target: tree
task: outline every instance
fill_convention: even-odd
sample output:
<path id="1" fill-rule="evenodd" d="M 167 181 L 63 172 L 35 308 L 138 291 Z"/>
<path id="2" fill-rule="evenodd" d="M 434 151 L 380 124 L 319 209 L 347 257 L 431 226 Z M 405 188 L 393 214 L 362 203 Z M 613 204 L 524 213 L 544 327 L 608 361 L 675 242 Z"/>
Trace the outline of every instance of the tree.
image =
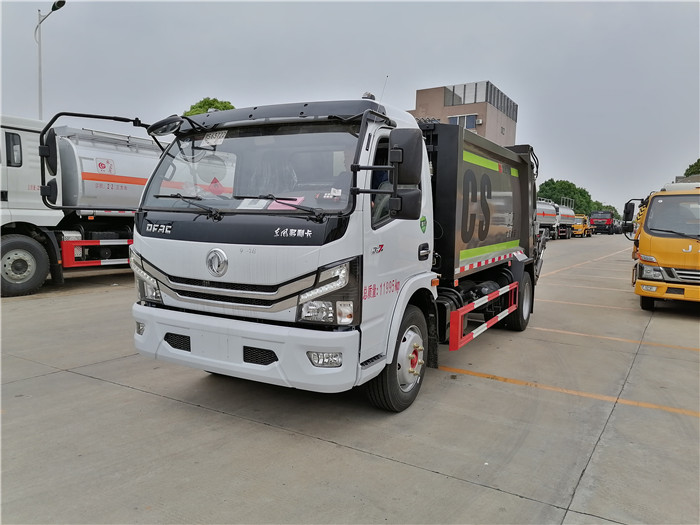
<path id="1" fill-rule="evenodd" d="M 575 213 L 588 215 L 595 210 L 612 210 L 616 218 L 619 218 L 619 213 L 615 207 L 610 205 L 605 205 L 598 201 L 593 201 L 589 193 L 586 189 L 577 187 L 576 185 L 568 181 L 564 180 L 555 181 L 554 179 L 549 179 L 540 185 L 538 189 L 538 197 L 550 199 L 557 204 L 562 204 L 562 198 L 570 199 L 574 200 L 574 209 Z"/>
<path id="2" fill-rule="evenodd" d="M 686 170 L 684 174 L 685 178 L 693 175 L 700 174 L 700 159 L 698 159 L 695 163 L 691 164 Z"/>
<path id="3" fill-rule="evenodd" d="M 540 185 L 538 192 L 538 197 L 547 198 L 558 204 L 562 204 L 562 198 L 574 200 L 574 209 L 575 213 L 589 214 L 592 209 L 592 200 L 588 191 L 578 187 L 574 184 L 565 180 L 556 181 L 553 179 L 549 179 Z"/>
<path id="4" fill-rule="evenodd" d="M 183 113 L 184 116 L 190 116 L 205 113 L 212 109 L 221 110 L 236 109 L 229 101 L 221 101 L 215 98 L 206 97 L 191 106 L 189 110 Z"/>

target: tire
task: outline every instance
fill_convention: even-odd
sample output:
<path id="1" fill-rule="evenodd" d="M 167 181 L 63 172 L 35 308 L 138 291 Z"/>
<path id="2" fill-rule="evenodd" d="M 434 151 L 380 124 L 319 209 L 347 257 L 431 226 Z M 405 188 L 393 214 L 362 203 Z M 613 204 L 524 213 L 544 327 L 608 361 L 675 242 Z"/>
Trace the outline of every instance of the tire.
<path id="1" fill-rule="evenodd" d="M 516 310 L 504 319 L 505 325 L 509 330 L 516 331 L 524 331 L 528 325 L 532 308 L 533 298 L 533 289 L 531 275 L 525 270 L 519 283 L 518 300 L 518 306 Z"/>
<path id="2" fill-rule="evenodd" d="M 654 311 L 655 307 L 655 301 L 654 297 L 640 296 L 640 306 L 642 310 L 649 311 Z"/>
<path id="3" fill-rule="evenodd" d="M 11 234 L 2 237 L 1 246 L 2 271 L 1 290 L 3 296 L 11 297 L 31 294 L 37 291 L 43 284 L 48 274 L 49 268 L 49 259 L 45 248 L 36 240 L 24 235 Z"/>
<path id="4" fill-rule="evenodd" d="M 395 412 L 401 412 L 410 406 L 416 398 L 422 384 L 426 368 L 425 363 L 425 351 L 423 347 L 427 345 L 428 337 L 427 325 L 423 312 L 415 306 L 409 305 L 404 313 L 395 347 L 395 355 L 393 361 L 385 367 L 383 371 L 366 385 L 367 396 L 373 405 L 382 409 Z"/>

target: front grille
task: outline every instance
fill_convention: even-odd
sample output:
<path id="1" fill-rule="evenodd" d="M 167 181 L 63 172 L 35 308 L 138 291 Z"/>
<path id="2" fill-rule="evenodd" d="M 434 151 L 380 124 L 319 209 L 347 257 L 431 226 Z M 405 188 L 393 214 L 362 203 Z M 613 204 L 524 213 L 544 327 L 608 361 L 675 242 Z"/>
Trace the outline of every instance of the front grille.
<path id="1" fill-rule="evenodd" d="M 682 281 L 691 283 L 695 283 L 700 284 L 700 271 L 696 270 L 680 269 L 674 269 L 677 278 Z"/>
<path id="2" fill-rule="evenodd" d="M 241 292 L 270 293 L 276 292 L 280 286 L 278 285 L 258 285 L 212 281 L 173 276 L 168 276 L 171 282 L 185 285 L 202 287 L 229 290 Z"/>
<path id="3" fill-rule="evenodd" d="M 243 348 L 243 361 L 251 364 L 268 365 L 274 362 L 278 361 L 276 354 L 271 350 L 245 346 Z"/>
<path id="4" fill-rule="evenodd" d="M 191 352 L 190 337 L 184 335 L 172 333 L 165 333 L 164 340 L 172 347 L 176 349 Z"/>
<path id="5" fill-rule="evenodd" d="M 296 307 L 298 294 L 314 285 L 316 272 L 275 285 L 261 285 L 234 283 L 194 279 L 167 275 L 143 260 L 144 269 L 161 283 L 161 292 L 179 301 L 197 305 L 201 307 L 214 307 L 227 309 L 231 308 L 254 311 L 263 311 L 271 313 L 276 313 Z"/>
<path id="6" fill-rule="evenodd" d="M 178 294 L 183 297 L 187 297 L 207 301 L 213 301 L 229 303 L 239 305 L 244 305 L 262 307 L 268 307 L 276 302 L 274 301 L 259 299 L 251 299 L 206 293 L 183 290 L 179 290 Z"/>

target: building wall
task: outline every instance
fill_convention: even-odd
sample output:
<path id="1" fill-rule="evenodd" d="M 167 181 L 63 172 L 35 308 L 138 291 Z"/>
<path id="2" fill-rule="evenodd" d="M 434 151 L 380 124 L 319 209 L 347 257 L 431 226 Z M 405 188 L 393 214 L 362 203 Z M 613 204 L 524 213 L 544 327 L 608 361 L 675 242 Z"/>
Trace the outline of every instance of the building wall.
<path id="1" fill-rule="evenodd" d="M 437 120 L 444 123 L 448 123 L 450 117 L 466 115 L 476 115 L 476 126 L 471 131 L 496 143 L 503 146 L 514 145 L 516 137 L 517 105 L 489 81 L 480 82 L 450 86 L 446 86 L 417 90 L 416 95 L 416 109 L 407 111 L 418 119 L 425 118 Z M 445 105 L 449 98 L 453 105 Z M 494 103 L 502 107 L 504 111 L 499 110 Z M 462 100 L 468 103 L 459 104 Z M 488 97 L 493 103 L 487 102 Z"/>

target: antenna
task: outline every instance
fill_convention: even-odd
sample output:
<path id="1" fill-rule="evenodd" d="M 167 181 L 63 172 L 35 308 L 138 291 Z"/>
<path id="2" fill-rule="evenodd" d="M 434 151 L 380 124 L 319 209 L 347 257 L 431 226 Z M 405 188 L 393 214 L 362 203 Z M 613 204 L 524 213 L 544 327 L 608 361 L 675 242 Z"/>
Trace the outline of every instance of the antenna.
<path id="1" fill-rule="evenodd" d="M 389 75 L 386 75 L 386 76 L 384 84 L 382 91 L 380 95 L 379 102 L 381 103 L 383 99 L 384 92 L 388 81 Z"/>

